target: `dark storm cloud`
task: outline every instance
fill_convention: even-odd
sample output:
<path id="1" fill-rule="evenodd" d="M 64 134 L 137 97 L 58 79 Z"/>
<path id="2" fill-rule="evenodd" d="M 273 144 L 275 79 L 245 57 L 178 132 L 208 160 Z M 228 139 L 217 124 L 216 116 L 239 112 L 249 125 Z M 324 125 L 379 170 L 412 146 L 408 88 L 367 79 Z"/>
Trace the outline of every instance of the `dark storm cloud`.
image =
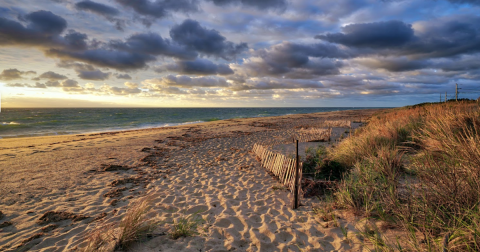
<path id="1" fill-rule="evenodd" d="M 120 70 L 142 69 L 147 67 L 147 63 L 156 60 L 158 56 L 166 56 L 181 60 L 192 60 L 196 58 L 198 53 L 228 59 L 247 48 L 246 43 L 236 44 L 229 41 L 215 30 L 209 30 L 202 27 L 196 21 L 188 20 L 182 24 L 173 28 L 171 33 L 174 40 L 166 39 L 155 33 L 140 33 L 132 35 L 125 40 L 112 40 L 105 43 L 94 39 L 88 40 L 88 35 L 71 30 L 63 36 L 60 35 L 65 31 L 67 24 L 64 19 L 48 11 L 38 11 L 26 15 L 25 20 L 29 23 L 26 27 L 16 21 L 0 18 L 0 45 L 29 45 L 36 46 L 43 50 L 47 56 L 66 60 L 75 60 L 102 67 L 108 67 Z M 101 75 L 100 71 L 82 74 L 79 77 L 90 79 L 105 79 L 107 75 Z M 221 67 L 220 71 L 226 70 Z"/>
<path id="2" fill-rule="evenodd" d="M 181 13 L 192 13 L 200 11 L 199 5 L 200 1 L 198 0 L 156 0 L 152 1 L 146 0 L 138 0 L 134 1 L 128 0 L 114 0 L 118 3 L 125 7 L 132 9 L 137 13 L 148 18 L 142 20 L 146 26 L 151 26 L 152 20 L 150 19 L 163 18 L 169 16 L 174 12 Z M 272 9 L 282 11 L 286 9 L 287 5 L 286 0 L 264 0 L 260 1 L 256 0 L 205 0 L 212 2 L 217 6 L 234 5 L 239 5 L 256 8 L 262 10 Z"/>
<path id="3" fill-rule="evenodd" d="M 90 71 L 81 71 L 78 73 L 78 77 L 85 80 L 104 80 L 109 79 L 110 75 L 110 73 L 105 73 L 97 69 L 96 70 Z"/>
<path id="4" fill-rule="evenodd" d="M 66 29 L 66 21 L 62 18 L 48 11 L 38 11 L 26 15 L 26 19 L 29 23 L 26 27 L 18 22 L 9 20 L 4 18 L 0 18 L 0 45 L 34 45 L 44 49 L 47 56 L 63 59 L 70 59 L 79 60 L 100 66 L 104 66 L 119 69 L 133 69 L 146 67 L 146 62 L 155 60 L 155 57 L 151 55 L 142 48 L 132 48 L 127 46 L 127 51 L 115 50 L 107 47 L 103 48 L 88 48 L 87 41 L 87 35 L 73 31 L 70 31 L 63 37 L 59 35 Z M 141 46 L 151 45 L 148 49 L 155 49 L 155 46 L 160 46 L 154 42 L 156 41 L 148 40 L 144 37 L 145 42 Z M 182 50 L 172 47 L 162 48 L 169 54 L 175 54 Z M 142 35 L 134 35 L 128 40 L 127 45 L 140 40 L 135 38 Z"/>
<path id="5" fill-rule="evenodd" d="M 353 61 L 373 69 L 384 69 L 390 72 L 398 72 L 413 71 L 423 69 L 440 69 L 446 72 L 452 72 L 450 78 L 459 78 L 461 70 L 470 75 L 461 77 L 477 78 L 476 70 L 480 69 L 476 58 L 472 59 L 469 55 L 480 52 L 480 17 L 471 15 L 443 17 L 427 21 L 420 21 L 414 24 L 414 34 L 410 31 L 413 26 L 396 21 L 349 25 L 343 28 L 344 33 L 329 34 L 317 36 L 318 38 L 348 46 L 350 50 L 356 53 L 356 57 L 362 57 Z M 365 51 L 364 47 L 371 47 Z"/>
<path id="6" fill-rule="evenodd" d="M 247 75 L 259 77 L 266 76 L 283 76 L 287 78 L 293 78 L 306 79 L 324 75 L 338 74 L 340 69 L 344 63 L 333 58 L 348 58 L 353 56 L 349 52 L 343 51 L 334 45 L 322 44 L 301 44 L 286 42 L 283 43 L 273 46 L 269 49 L 260 49 L 255 54 L 256 58 L 252 58 L 248 60 L 243 64 L 243 69 L 247 71 Z M 319 58 L 312 60 L 309 58 Z"/>
<path id="7" fill-rule="evenodd" d="M 79 78 L 86 80 L 104 80 L 109 79 L 111 73 L 106 73 L 101 71 L 90 65 L 74 62 L 67 61 L 63 61 L 59 63 L 57 63 L 57 66 L 64 68 L 70 68 L 74 70 L 78 75 Z"/>
<path id="8" fill-rule="evenodd" d="M 119 79 L 124 79 L 129 80 L 133 78 L 128 74 L 115 74 L 116 78 Z"/>
<path id="9" fill-rule="evenodd" d="M 67 25 L 66 20 L 61 17 L 56 15 L 49 11 L 40 10 L 40 11 L 33 12 L 25 16 L 25 20 L 30 21 L 28 28 L 40 33 L 45 34 L 52 35 L 56 35 L 62 33 L 66 29 Z"/>
<path id="10" fill-rule="evenodd" d="M 60 58 L 66 60 L 77 60 L 103 67 L 110 67 L 119 70 L 139 69 L 147 67 L 147 63 L 156 60 L 156 56 L 167 56 L 179 59 L 196 59 L 197 53 L 173 42 L 168 39 L 163 39 L 160 35 L 153 33 L 134 34 L 125 41 L 118 40 L 114 40 L 99 48 L 95 48 L 82 51 L 74 51 L 51 49 L 46 52 L 48 56 Z"/>
<path id="11" fill-rule="evenodd" d="M 196 20 L 187 19 L 182 24 L 174 26 L 170 31 L 170 35 L 174 41 L 200 53 L 210 56 L 219 57 L 225 59 L 231 59 L 236 55 L 249 48 L 246 43 L 235 44 L 229 41 L 217 31 L 213 29 L 209 29 L 202 27 Z"/>
<path id="12" fill-rule="evenodd" d="M 179 61 L 175 63 L 166 65 L 155 69 L 156 72 L 160 72 L 169 71 L 176 72 L 181 74 L 198 75 L 229 75 L 234 73 L 232 69 L 226 64 L 216 64 L 208 60 L 204 59 L 197 59 L 193 61 Z"/>
<path id="13" fill-rule="evenodd" d="M 176 75 L 170 75 L 157 79 L 151 81 L 159 86 L 160 85 L 171 87 L 171 86 L 176 87 L 186 88 L 199 87 L 228 87 L 229 85 L 225 78 L 221 77 L 215 77 L 211 76 L 203 77 L 197 77 L 195 78 L 187 76 L 180 75 L 174 76 Z"/>
<path id="14" fill-rule="evenodd" d="M 88 35 L 71 30 L 64 36 L 65 43 L 68 47 L 68 48 L 76 50 L 82 50 L 86 49 L 88 45 L 87 44 L 86 40 L 88 39 Z"/>
<path id="15" fill-rule="evenodd" d="M 117 15 L 120 13 L 117 9 L 110 6 L 104 4 L 98 3 L 88 0 L 84 1 L 78 2 L 75 5 L 76 8 L 80 10 L 93 12 L 93 13 L 104 16 L 108 17 Z"/>
<path id="16" fill-rule="evenodd" d="M 38 78 L 43 79 L 56 80 L 62 80 L 67 79 L 69 78 L 65 76 L 51 71 L 47 71 L 49 72 L 42 73 Z"/>
<path id="17" fill-rule="evenodd" d="M 125 42 L 119 41 L 110 41 L 110 47 L 114 49 L 122 50 L 134 53 L 143 54 L 160 55 L 172 57 L 180 59 L 193 59 L 197 57 L 197 53 L 182 46 L 174 43 L 168 39 L 164 39 L 159 35 L 155 33 L 144 33 L 140 34 L 136 34 L 128 38 Z"/>
<path id="18" fill-rule="evenodd" d="M 262 10 L 271 9 L 282 10 L 282 11 L 286 9 L 287 4 L 286 0 L 260 0 L 262 1 L 256 0 L 206 0 L 212 2 L 216 5 L 221 6 L 233 4 L 237 5 L 240 4 L 247 6 L 253 7 Z"/>
<path id="19" fill-rule="evenodd" d="M 414 38 L 414 32 L 411 26 L 400 21 L 393 20 L 391 21 L 370 23 L 356 24 L 348 25 L 342 28 L 343 33 L 328 33 L 324 35 L 317 35 L 315 38 L 324 40 L 329 42 L 341 44 L 348 46 L 357 47 L 378 48 L 382 48 L 400 46 L 410 41 Z"/>
<path id="20" fill-rule="evenodd" d="M 17 69 L 4 69 L 0 75 L 0 80 L 8 81 L 10 80 L 19 79 L 23 78 L 23 75 L 33 74 L 37 74 L 36 73 L 35 71 L 21 71 Z"/>
<path id="21" fill-rule="evenodd" d="M 474 53 L 480 51 L 480 16 L 467 16 L 459 16 L 439 18 L 434 20 L 418 22 L 416 26 L 415 34 L 411 25 L 398 21 L 393 21 L 348 25 L 343 28 L 344 33 L 338 33 L 322 35 L 317 35 L 316 38 L 351 47 L 352 51 L 356 47 L 358 55 L 409 56 L 419 59 L 450 57 L 468 53 Z M 360 50 L 357 48 L 368 48 L 376 50 Z"/>
<path id="22" fill-rule="evenodd" d="M 405 57 L 399 57 L 397 58 L 375 58 L 363 59 L 356 61 L 361 64 L 374 69 L 383 69 L 387 70 L 391 72 L 397 72 L 410 71 L 429 67 L 432 64 L 426 60 L 415 60 L 409 59 Z"/>
<path id="23" fill-rule="evenodd" d="M 93 13 L 104 17 L 111 22 L 115 23 L 117 30 L 119 30 L 123 31 L 125 27 L 125 21 L 115 17 L 121 14 L 119 10 L 113 7 L 104 4 L 98 3 L 88 0 L 84 1 L 82 1 L 75 4 L 75 7 L 80 10 L 84 11 L 88 11 Z"/>
<path id="24" fill-rule="evenodd" d="M 114 0 L 118 3 L 124 6 L 132 9 L 136 12 L 142 15 L 148 16 L 154 18 L 162 18 L 168 16 L 172 12 L 176 12 L 189 13 L 198 11 L 198 4 L 196 0 L 158 0 L 154 1 L 146 0 L 137 0 L 133 1 L 129 0 Z"/>
<path id="25" fill-rule="evenodd" d="M 257 51 L 255 54 L 273 63 L 276 62 L 283 64 L 285 64 L 290 67 L 297 67 L 305 64 L 309 61 L 308 57 L 325 58 L 338 58 L 343 59 L 350 58 L 355 56 L 354 52 L 339 49 L 336 45 L 318 43 L 314 44 L 303 44 L 287 42 L 283 42 L 283 43 L 272 46 L 269 50 L 262 49 Z"/>
<path id="26" fill-rule="evenodd" d="M 456 17 L 442 18 L 425 22 L 420 22 L 419 25 L 422 30 L 417 34 L 418 39 L 404 46 L 399 53 L 414 55 L 415 57 L 424 58 L 450 57 L 463 54 L 480 52 L 480 25 L 480 16 L 454 16 Z"/>
<path id="27" fill-rule="evenodd" d="M 74 52 L 62 50 L 51 49 L 46 52 L 47 56 L 70 60 L 79 60 L 91 64 L 104 67 L 109 67 L 122 70 L 135 69 L 145 68 L 147 62 L 156 60 L 152 55 L 138 54 L 129 52 L 112 50 L 108 49 L 93 49 L 80 52 Z"/>
<path id="28" fill-rule="evenodd" d="M 439 62 L 435 65 L 437 69 L 438 68 L 446 72 L 451 72 L 455 71 L 462 72 L 467 72 L 473 70 L 480 70 L 480 61 L 478 60 L 480 56 L 479 54 L 473 54 L 475 55 L 471 55 L 460 58 L 450 59 L 446 59 Z"/>
<path id="29" fill-rule="evenodd" d="M 20 44 L 27 45 L 50 44 L 55 44 L 55 39 L 66 27 L 66 21 L 59 16 L 47 11 L 39 11 L 28 14 L 26 18 L 29 22 L 26 28 L 21 23 L 0 17 L 0 45 L 15 45 Z"/>
<path id="30" fill-rule="evenodd" d="M 87 46 L 87 35 L 71 30 L 63 37 L 59 35 L 63 33 L 67 26 L 67 23 L 65 19 L 48 11 L 41 10 L 27 14 L 26 16 L 21 18 L 28 24 L 25 26 L 19 22 L 0 17 L 0 45 L 9 46 L 21 45 L 28 46 L 35 46 L 43 48 L 62 48 L 68 50 L 84 50 Z"/>

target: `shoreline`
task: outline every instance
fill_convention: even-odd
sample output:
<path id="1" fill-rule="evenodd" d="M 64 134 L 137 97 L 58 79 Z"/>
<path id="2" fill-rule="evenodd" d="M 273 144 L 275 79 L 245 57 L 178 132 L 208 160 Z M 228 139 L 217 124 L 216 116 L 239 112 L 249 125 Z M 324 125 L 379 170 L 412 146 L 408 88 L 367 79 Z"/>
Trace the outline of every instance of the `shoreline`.
<path id="1" fill-rule="evenodd" d="M 15 121 L 8 122 L 9 118 L 4 118 L 5 122 L 0 122 L 0 127 L 9 127 L 9 125 L 17 126 L 21 126 L 18 130 L 21 134 L 8 134 L 0 135 L 0 139 L 19 138 L 31 137 L 52 136 L 87 134 L 123 131 L 145 129 L 153 128 L 170 127 L 214 121 L 234 119 L 241 119 L 258 118 L 278 116 L 287 116 L 297 114 L 307 114 L 305 113 L 294 113 L 291 111 L 285 111 L 286 114 L 266 116 L 262 114 L 252 115 L 242 114 L 235 116 L 232 114 L 227 115 L 225 119 L 220 119 L 212 114 L 210 118 L 201 117 L 195 118 L 191 118 L 179 122 L 179 121 L 172 118 L 169 119 L 165 118 L 159 120 L 164 122 L 155 122 L 155 119 L 151 122 L 143 122 L 133 126 L 126 125 L 118 126 L 112 121 L 109 125 L 94 125 L 87 121 L 88 129 L 75 129 L 75 127 L 80 127 L 80 125 L 66 124 L 63 126 L 57 125 L 51 125 L 52 129 L 44 129 L 37 126 L 29 126 L 31 123 L 23 122 L 16 122 L 21 119 L 14 120 L 15 118 L 10 119 Z M 324 109 L 327 111 L 311 112 L 314 113 L 330 112 L 347 111 L 345 109 L 351 110 L 372 109 L 389 109 L 387 108 L 362 108 L 338 107 L 325 108 L 305 107 L 293 108 L 287 107 L 286 109 Z M 38 127 L 36 131 L 31 131 L 30 129 L 24 132 L 25 128 L 21 128 L 24 123 L 28 127 Z M 138 120 L 139 118 L 132 117 L 131 120 Z M 256 109 L 272 109 L 270 108 L 253 108 Z M 13 128 L 6 131 L 12 133 Z M 250 109 L 248 108 L 233 108 L 236 109 Z M 64 129 L 66 125 L 70 129 Z M 229 109 L 231 108 L 219 108 L 221 109 Z M 328 109 L 336 109 L 332 111 Z M 92 109 L 97 110 L 97 108 Z M 256 112 L 261 113 L 261 111 Z M 34 122 L 33 125 L 37 123 Z"/>
<path id="2" fill-rule="evenodd" d="M 288 192 L 283 190 L 271 190 L 279 183 L 264 170 L 249 151 L 255 142 L 269 143 L 284 142 L 300 126 L 318 125 L 327 120 L 349 120 L 365 119 L 381 109 L 366 109 L 241 119 L 231 119 L 177 126 L 101 133 L 8 139 L 0 139 L 0 171 L 2 175 L 0 186 L 0 210 L 5 215 L 0 222 L 12 222 L 9 226 L 0 228 L 0 250 L 5 251 L 27 248 L 52 251 L 74 250 L 85 246 L 84 236 L 102 222 L 111 223 L 120 220 L 130 203 L 148 194 L 156 195 L 153 207 L 155 218 L 161 221 L 170 222 L 180 218 L 182 214 L 199 211 L 202 218 L 209 223 L 203 235 L 173 240 L 164 235 L 135 246 L 138 251 L 170 251 L 208 249 L 214 250 L 235 249 L 242 251 L 257 249 L 287 249 L 297 251 L 298 247 L 316 250 L 326 244 L 327 248 L 342 250 L 353 249 L 348 244 L 344 244 L 337 236 L 338 229 L 323 229 L 311 214 L 315 199 L 305 199 L 305 205 L 294 211 L 289 208 Z M 39 219 L 49 211 L 68 213 L 87 218 L 77 221 L 65 219 L 39 225 Z M 171 224 L 159 225 L 159 232 L 168 232 Z M 294 245 L 304 240 L 304 245 Z"/>
<path id="3" fill-rule="evenodd" d="M 4 149 L 8 149 L 8 147 L 3 147 L 5 142 L 6 145 L 13 144 L 12 142 L 26 142 L 30 141 L 39 142 L 49 142 L 48 139 L 56 139 L 60 140 L 64 138 L 75 138 L 72 140 L 78 140 L 77 137 L 82 138 L 86 136 L 96 136 L 117 134 L 126 133 L 137 132 L 152 131 L 168 129 L 179 129 L 183 127 L 187 127 L 193 125 L 199 125 L 199 126 L 218 123 L 239 120 L 271 119 L 285 117 L 292 117 L 299 116 L 320 114 L 329 113 L 334 113 L 347 112 L 367 110 L 387 110 L 392 108 L 371 108 L 367 109 L 359 109 L 345 110 L 325 112 L 307 113 L 297 114 L 290 114 L 278 116 L 256 117 L 241 118 L 221 119 L 223 120 L 208 121 L 185 123 L 177 125 L 171 126 L 152 127 L 144 128 L 127 129 L 123 130 L 102 131 L 98 131 L 78 133 L 67 134 L 59 135 L 46 135 L 36 136 L 18 137 L 14 137 L 0 138 L 0 150 Z"/>

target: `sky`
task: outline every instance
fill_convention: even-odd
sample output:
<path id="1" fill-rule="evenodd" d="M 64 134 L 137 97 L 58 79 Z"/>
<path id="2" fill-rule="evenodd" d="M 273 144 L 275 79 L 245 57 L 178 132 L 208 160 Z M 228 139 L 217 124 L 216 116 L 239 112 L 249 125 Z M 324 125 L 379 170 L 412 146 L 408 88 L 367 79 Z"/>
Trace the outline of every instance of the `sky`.
<path id="1" fill-rule="evenodd" d="M 449 99 L 455 97 L 455 83 L 459 88 L 459 98 L 476 99 L 480 94 L 480 0 L 232 0 L 0 0 L 0 91 L 2 107 L 392 107 L 443 100 L 446 92 Z"/>

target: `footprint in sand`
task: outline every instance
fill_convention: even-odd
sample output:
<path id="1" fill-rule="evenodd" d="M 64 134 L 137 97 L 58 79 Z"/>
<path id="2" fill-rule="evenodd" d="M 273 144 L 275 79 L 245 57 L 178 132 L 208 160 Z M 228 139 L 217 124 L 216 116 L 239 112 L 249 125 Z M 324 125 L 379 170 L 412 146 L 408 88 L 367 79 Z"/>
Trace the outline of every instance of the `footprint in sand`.
<path id="1" fill-rule="evenodd" d="M 191 194 L 191 195 L 195 197 L 199 197 L 203 195 L 203 192 L 198 192 Z"/>
<path id="2" fill-rule="evenodd" d="M 232 224 L 233 224 L 236 231 L 240 231 L 239 232 L 244 230 L 245 226 L 241 220 L 239 218 L 235 217 L 230 217 L 229 219 Z"/>
<path id="3" fill-rule="evenodd" d="M 260 232 L 260 230 L 256 228 L 254 228 L 250 230 L 250 234 L 252 238 L 253 243 L 254 242 L 256 241 L 262 243 L 271 243 L 272 241 L 272 239 L 268 236 Z"/>
<path id="4" fill-rule="evenodd" d="M 248 247 L 250 243 L 245 240 L 241 239 L 242 240 L 236 240 L 231 243 L 232 246 L 240 249 L 241 250 Z"/>
<path id="5" fill-rule="evenodd" d="M 186 214 L 189 214 L 200 213 L 204 212 L 208 210 L 208 207 L 205 205 L 197 205 L 199 206 L 195 206 L 190 208 L 186 211 Z"/>
<path id="6" fill-rule="evenodd" d="M 276 235 L 275 240 L 280 243 L 288 243 L 293 240 L 293 235 L 287 232 L 281 232 Z"/>
<path id="7" fill-rule="evenodd" d="M 166 204 L 170 204 L 175 200 L 175 196 L 171 195 L 166 197 L 161 201 L 161 203 Z"/>
<path id="8" fill-rule="evenodd" d="M 214 225 L 215 225 L 222 228 L 227 228 L 231 225 L 231 221 L 230 220 L 225 218 L 220 218 L 222 219 L 218 219 Z"/>
<path id="9" fill-rule="evenodd" d="M 228 205 L 232 207 L 233 206 L 239 206 L 241 203 L 241 201 L 235 200 L 229 200 L 227 201 Z"/>

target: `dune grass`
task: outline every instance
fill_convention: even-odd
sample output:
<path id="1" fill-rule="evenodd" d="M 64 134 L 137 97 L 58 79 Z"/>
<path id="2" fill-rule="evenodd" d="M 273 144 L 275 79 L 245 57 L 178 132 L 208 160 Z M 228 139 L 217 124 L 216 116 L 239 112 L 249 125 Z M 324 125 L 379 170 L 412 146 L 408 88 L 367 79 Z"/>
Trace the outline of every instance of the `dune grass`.
<path id="1" fill-rule="evenodd" d="M 198 212 L 188 215 L 183 215 L 180 217 L 175 221 L 174 221 L 172 229 L 169 235 L 172 239 L 177 239 L 181 237 L 186 237 L 193 236 L 199 234 L 197 231 L 198 226 L 204 221 L 201 217 L 201 216 L 197 214 L 200 212 Z"/>
<path id="2" fill-rule="evenodd" d="M 460 102 L 450 102 L 438 104 L 428 104 L 391 110 L 372 117 L 366 126 L 356 131 L 354 135 L 345 139 L 336 147 L 329 150 L 328 159 L 335 162 L 342 169 L 348 171 L 340 182 L 339 187 L 333 196 L 338 204 L 368 218 L 380 219 L 402 228 L 408 234 L 406 238 L 408 250 L 419 251 L 480 251 L 480 111 L 478 103 Z"/>
<path id="3" fill-rule="evenodd" d="M 152 233 L 153 230 L 160 224 L 152 218 L 148 217 L 151 209 L 152 200 L 149 196 L 144 198 L 140 199 L 129 206 L 123 218 L 117 223 L 112 223 L 101 225 L 96 228 L 87 234 L 86 238 L 87 240 L 87 246 L 82 250 L 86 252 L 95 251 L 102 251 L 109 252 L 107 251 L 127 250 L 134 242 L 138 241 Z"/>

